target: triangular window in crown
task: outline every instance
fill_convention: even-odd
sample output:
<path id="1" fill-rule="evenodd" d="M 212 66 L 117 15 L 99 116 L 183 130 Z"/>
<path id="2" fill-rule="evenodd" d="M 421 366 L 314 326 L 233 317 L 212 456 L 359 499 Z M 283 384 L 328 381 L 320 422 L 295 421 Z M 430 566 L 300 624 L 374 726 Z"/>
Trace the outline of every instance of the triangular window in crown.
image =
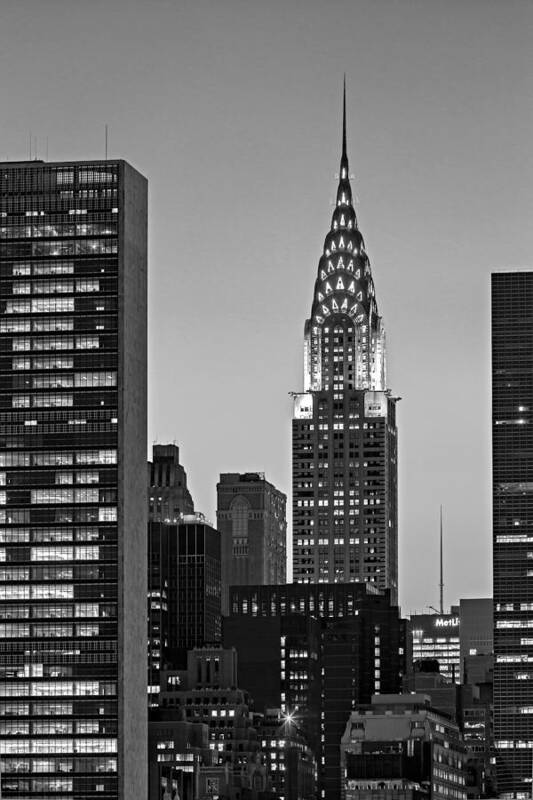
<path id="1" fill-rule="evenodd" d="M 340 222 L 341 226 L 345 226 L 345 219 L 344 215 L 345 214 L 341 215 Z"/>
<path id="2" fill-rule="evenodd" d="M 321 316 L 316 314 L 315 319 L 318 324 L 322 324 L 324 322 L 324 318 Z"/>
<path id="3" fill-rule="evenodd" d="M 344 264 L 342 256 L 339 256 L 337 263 L 337 269 L 344 269 Z"/>
<path id="4" fill-rule="evenodd" d="M 318 301 L 321 302 L 324 300 L 324 294 L 323 296 L 322 292 L 319 292 L 317 296 Z"/>
<path id="5" fill-rule="evenodd" d="M 322 281 L 326 279 L 327 278 L 327 274 L 326 274 L 325 270 L 321 270 L 320 275 L 320 277 Z"/>
<path id="6" fill-rule="evenodd" d="M 348 297 L 347 299 L 346 296 L 341 305 L 341 311 L 347 311 L 348 307 Z"/>
<path id="7" fill-rule="evenodd" d="M 355 315 L 357 311 L 358 307 L 358 304 L 356 303 L 354 304 L 353 304 L 349 311 L 350 316 L 351 315 Z"/>
<path id="8" fill-rule="evenodd" d="M 330 294 L 333 291 L 331 286 L 329 282 L 326 282 L 325 287 L 325 292 L 326 294 Z"/>
<path id="9" fill-rule="evenodd" d="M 336 286 L 336 290 L 344 290 L 344 284 L 342 279 L 343 278 L 339 276 Z"/>
<path id="10" fill-rule="evenodd" d="M 332 263 L 330 259 L 328 262 L 328 274 L 330 274 L 334 272 L 334 268 Z"/>
<path id="11" fill-rule="evenodd" d="M 358 268 L 355 272 L 355 277 L 358 281 L 361 277 L 361 270 L 359 269 Z"/>
<path id="12" fill-rule="evenodd" d="M 332 311 L 338 311 L 339 309 L 338 305 L 335 299 L 332 299 L 331 304 Z"/>
<path id="13" fill-rule="evenodd" d="M 322 305 L 322 310 L 325 316 L 329 315 L 330 311 L 328 307 L 326 305 Z"/>
<path id="14" fill-rule="evenodd" d="M 352 241 L 349 241 L 347 247 L 348 251 L 351 251 L 353 249 L 353 245 Z"/>
<path id="15" fill-rule="evenodd" d="M 348 287 L 348 292 L 355 294 L 355 281 L 351 281 Z"/>
<path id="16" fill-rule="evenodd" d="M 331 250 L 332 252 L 336 251 L 336 245 L 334 241 L 332 241 L 331 246 Z"/>
<path id="17" fill-rule="evenodd" d="M 340 248 L 344 249 L 345 247 L 344 239 L 342 235 L 339 240 L 339 248 Z"/>
<path id="18" fill-rule="evenodd" d="M 363 295 L 361 291 L 357 294 L 357 300 L 360 302 L 362 302 L 363 298 Z"/>
<path id="19" fill-rule="evenodd" d="M 350 259 L 347 268 L 348 271 L 353 272 L 354 270 L 354 266 L 353 259 Z"/>

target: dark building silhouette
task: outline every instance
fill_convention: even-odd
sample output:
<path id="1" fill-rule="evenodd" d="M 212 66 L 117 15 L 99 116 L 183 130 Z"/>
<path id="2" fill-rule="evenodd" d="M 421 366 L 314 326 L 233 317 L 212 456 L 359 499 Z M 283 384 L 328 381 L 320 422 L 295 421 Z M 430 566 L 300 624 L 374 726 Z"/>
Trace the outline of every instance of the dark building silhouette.
<path id="1" fill-rule="evenodd" d="M 277 800 L 277 795 L 270 794 L 270 782 L 265 755 L 253 715 L 253 700 L 248 691 L 238 686 L 236 665 L 237 655 L 234 650 L 218 648 L 193 648 L 187 653 L 187 669 L 162 674 L 162 689 L 159 708 L 150 711 L 150 800 L 156 800 L 162 779 L 168 775 L 168 780 L 177 779 L 181 797 L 185 800 L 202 800 L 216 796 L 230 800 L 267 800 Z M 187 763 L 196 777 L 193 782 L 184 780 Z M 205 751 L 206 737 L 210 750 Z M 163 751 L 167 757 L 161 758 Z"/>
<path id="2" fill-rule="evenodd" d="M 466 800 L 465 783 L 465 749 L 457 723 L 450 720 L 447 715 L 434 708 L 429 697 L 423 694 L 377 695 L 371 698 L 371 704 L 359 706 L 350 716 L 342 736 L 341 745 L 342 788 L 339 796 L 344 800 L 448 800 Z"/>
<path id="3" fill-rule="evenodd" d="M 146 795 L 146 672 L 142 653 L 146 636 L 146 299 L 147 182 L 143 176 L 122 160 L 55 163 L 29 162 L 0 164 L 0 404 L 3 422 L 0 437 L 0 529 L 2 568 L 0 572 L 0 643 L 1 797 L 79 797 L 105 800 Z"/>
<path id="4" fill-rule="evenodd" d="M 510 271 L 492 274 L 492 458 L 493 480 L 493 571 L 494 593 L 494 730 L 498 761 L 498 792 L 508 797 L 523 797 L 531 793 L 533 733 L 533 570 L 531 557 L 533 537 L 533 272 Z"/>
<path id="5" fill-rule="evenodd" d="M 221 534 L 222 582 L 223 612 L 228 614 L 228 592 L 231 585 L 283 584 L 286 580 L 286 496 L 265 479 L 264 473 L 222 473 L 217 488 L 217 527 Z"/>
<path id="6" fill-rule="evenodd" d="M 385 332 L 378 310 L 370 264 L 353 204 L 346 147 L 346 120 L 344 99 L 342 154 L 336 203 L 318 267 L 310 318 L 304 324 L 304 393 L 295 393 L 292 430 L 293 482 L 293 575 L 296 582 L 370 582 L 380 589 L 390 589 L 392 601 L 397 603 L 397 454 L 396 401 L 386 384 Z"/>
<path id="7" fill-rule="evenodd" d="M 176 525 L 150 521 L 148 528 L 149 551 L 148 654 L 148 680 L 152 704 L 156 702 L 159 690 L 159 673 L 162 668 L 181 668 L 186 664 L 187 650 L 220 641 L 221 630 L 220 533 L 206 522 L 201 513 L 182 517 L 182 522 Z"/>
<path id="8" fill-rule="evenodd" d="M 379 594 L 371 584 L 293 584 L 278 586 L 230 587 L 230 616 L 223 619 L 223 639 L 225 647 L 234 646 L 239 654 L 239 682 L 253 689 L 257 711 L 273 706 L 292 716 L 305 732 L 317 760 L 319 792 L 327 800 L 337 800 L 340 792 L 339 744 L 348 716 L 358 703 L 368 702 L 375 692 L 399 692 L 405 665 L 405 622 L 399 618 L 398 607 L 390 605 L 390 593 Z M 263 661 L 262 684 L 257 675 L 259 657 Z"/>
<path id="9" fill-rule="evenodd" d="M 148 463 L 148 485 L 149 521 L 158 522 L 177 523 L 181 514 L 191 514 L 195 511 L 193 501 L 187 486 L 187 475 L 179 460 L 179 449 L 175 444 L 160 445 L 154 444 L 152 451 L 152 461 Z"/>

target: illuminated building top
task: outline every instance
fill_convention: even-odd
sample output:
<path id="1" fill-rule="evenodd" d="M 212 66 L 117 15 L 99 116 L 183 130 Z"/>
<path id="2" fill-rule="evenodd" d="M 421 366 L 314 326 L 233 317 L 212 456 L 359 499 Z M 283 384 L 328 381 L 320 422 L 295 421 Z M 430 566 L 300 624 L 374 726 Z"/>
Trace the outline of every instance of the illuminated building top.
<path id="1" fill-rule="evenodd" d="M 304 391 L 327 389 L 340 384 L 339 388 L 386 390 L 385 357 L 385 331 L 378 311 L 370 265 L 363 237 L 359 229 L 351 192 L 346 144 L 346 94 L 344 86 L 342 145 L 338 191 L 329 231 L 326 236 L 315 285 L 311 315 L 305 326 Z M 342 353 L 334 353 L 324 338 L 324 333 L 342 333 L 343 344 Z"/>

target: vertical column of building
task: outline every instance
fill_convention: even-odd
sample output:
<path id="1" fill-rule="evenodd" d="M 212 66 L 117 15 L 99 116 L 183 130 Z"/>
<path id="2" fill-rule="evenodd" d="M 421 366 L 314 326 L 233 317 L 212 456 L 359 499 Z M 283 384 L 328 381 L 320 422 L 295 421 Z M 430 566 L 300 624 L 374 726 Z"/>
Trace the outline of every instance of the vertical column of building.
<path id="1" fill-rule="evenodd" d="M 493 456 L 493 517 L 494 639 L 494 728 L 498 760 L 498 791 L 509 797 L 528 797 L 531 791 L 533 731 L 533 530 L 533 272 L 504 272 L 492 274 L 492 434 Z"/>
<path id="2" fill-rule="evenodd" d="M 146 336 L 146 180 L 122 161 L 55 164 L 3 164 L 0 168 L 0 441 L 0 673 L 2 796 L 116 798 L 146 792 L 146 672 L 144 663 L 146 574 L 145 546 Z"/>

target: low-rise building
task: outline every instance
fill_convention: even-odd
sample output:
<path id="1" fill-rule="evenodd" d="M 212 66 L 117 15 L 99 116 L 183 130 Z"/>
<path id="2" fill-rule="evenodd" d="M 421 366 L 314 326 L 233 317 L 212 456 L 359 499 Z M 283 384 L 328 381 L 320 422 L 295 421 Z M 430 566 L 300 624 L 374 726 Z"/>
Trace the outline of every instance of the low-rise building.
<path id="1" fill-rule="evenodd" d="M 374 695 L 370 705 L 362 706 L 351 712 L 341 743 L 341 800 L 405 800 L 466 800 L 465 782 L 466 750 L 457 724 L 431 706 L 429 696 L 420 694 Z"/>

